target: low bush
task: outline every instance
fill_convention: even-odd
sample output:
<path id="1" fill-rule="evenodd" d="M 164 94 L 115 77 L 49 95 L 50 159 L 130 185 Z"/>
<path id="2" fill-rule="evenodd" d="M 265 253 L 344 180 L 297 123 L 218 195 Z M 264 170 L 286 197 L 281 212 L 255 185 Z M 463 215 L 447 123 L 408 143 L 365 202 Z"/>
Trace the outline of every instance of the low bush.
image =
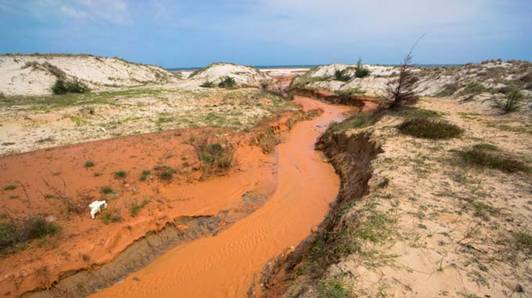
<path id="1" fill-rule="evenodd" d="M 346 82 L 350 80 L 351 78 L 348 73 L 348 70 L 346 69 L 342 69 L 344 70 L 336 70 L 334 76 L 335 80 L 340 81 Z"/>
<path id="2" fill-rule="evenodd" d="M 6 191 L 14 190 L 18 187 L 14 184 L 6 184 L 8 185 L 4 185 L 3 190 Z"/>
<path id="3" fill-rule="evenodd" d="M 499 170 L 510 173 L 522 171 L 523 172 L 529 172 L 530 170 L 525 163 L 496 149 L 490 146 L 489 148 L 484 145 L 476 145 L 469 149 L 460 151 L 457 153 L 465 163 L 481 167 Z"/>
<path id="4" fill-rule="evenodd" d="M 458 91 L 460 87 L 458 84 L 454 83 L 450 83 L 445 85 L 444 85 L 440 91 L 435 95 L 438 97 L 446 97 L 451 96 Z"/>
<path id="5" fill-rule="evenodd" d="M 162 166 L 158 166 L 154 167 L 154 169 L 160 179 L 165 181 L 169 181 L 173 179 L 173 176 L 176 172 L 176 170 L 171 167 L 164 165 L 160 165 Z"/>
<path id="6" fill-rule="evenodd" d="M 70 93 L 84 93 L 89 91 L 88 87 L 82 83 L 78 81 L 67 81 L 60 79 L 58 79 L 52 88 L 53 93 L 57 95 L 65 94 Z"/>
<path id="7" fill-rule="evenodd" d="M 349 292 L 338 279 L 329 279 L 327 280 L 323 280 L 319 282 L 318 288 L 319 296 L 317 297 L 330 298 L 346 298 L 350 297 L 350 293 Z"/>
<path id="8" fill-rule="evenodd" d="M 146 181 L 149 177 L 150 175 L 151 177 L 151 171 L 147 170 L 143 170 L 140 175 L 139 180 L 142 181 Z"/>
<path id="9" fill-rule="evenodd" d="M 206 81 L 199 86 L 201 87 L 208 88 L 212 88 L 216 85 L 212 82 L 210 81 Z"/>
<path id="10" fill-rule="evenodd" d="M 86 162 L 85 160 L 84 167 L 87 168 L 94 167 L 94 165 L 95 165 L 93 161 L 89 160 L 87 160 Z"/>
<path id="11" fill-rule="evenodd" d="M 229 143 L 225 142 L 212 142 L 205 139 L 197 142 L 194 145 L 198 159 L 201 161 L 202 165 L 203 175 L 206 176 L 213 174 L 218 174 L 223 173 L 231 167 L 233 163 L 234 153 L 234 149 Z"/>
<path id="12" fill-rule="evenodd" d="M 232 88 L 236 87 L 236 82 L 234 78 L 230 77 L 226 77 L 222 79 L 222 80 L 218 85 L 218 87 L 223 88 Z"/>
<path id="13" fill-rule="evenodd" d="M 513 112 L 519 110 L 523 96 L 521 92 L 517 89 L 512 89 L 507 96 L 505 101 L 504 104 L 500 105 L 500 107 L 503 111 L 504 113 L 508 113 Z"/>
<path id="14" fill-rule="evenodd" d="M 482 93 L 488 91 L 488 89 L 482 84 L 478 82 L 474 81 L 470 82 L 469 82 L 460 93 L 460 95 L 469 95 L 473 94 L 474 95 Z"/>
<path id="15" fill-rule="evenodd" d="M 405 121 L 398 126 L 399 131 L 404 134 L 420 138 L 433 139 L 448 139 L 460 136 L 463 132 L 463 129 L 455 125 L 442 120 L 435 120 L 424 118 L 413 118 Z"/>
<path id="16" fill-rule="evenodd" d="M 141 209 L 146 206 L 149 202 L 149 201 L 147 198 L 140 203 L 136 201 L 131 205 L 129 211 L 131 216 L 134 217 L 135 217 L 139 214 Z"/>
<path id="17" fill-rule="evenodd" d="M 100 217 L 103 223 L 106 224 L 114 223 L 122 221 L 122 217 L 118 211 L 119 210 L 113 209 L 108 209 L 104 211 L 103 210 L 101 217 Z"/>
<path id="18" fill-rule="evenodd" d="M 105 195 L 114 193 L 114 191 L 111 187 L 107 186 L 103 186 L 102 188 L 101 186 L 100 192 Z"/>
<path id="19" fill-rule="evenodd" d="M 529 231 L 523 230 L 512 233 L 512 241 L 515 248 L 520 251 L 523 251 L 525 254 L 530 255 L 532 254 L 532 235 Z"/>
<path id="20" fill-rule="evenodd" d="M 44 238 L 49 236 L 53 236 L 59 233 L 61 227 L 52 222 L 48 222 L 45 218 L 38 216 L 37 217 L 33 217 L 19 224 L 13 221 L 7 222 L 0 222 L 0 255 L 10 253 L 15 251 L 19 248 L 25 246 L 27 242 L 36 239 Z"/>
<path id="21" fill-rule="evenodd" d="M 357 63 L 357 65 L 355 69 L 355 77 L 359 78 L 363 78 L 368 76 L 370 75 L 370 71 L 369 69 L 364 67 L 360 58 Z"/>
<path id="22" fill-rule="evenodd" d="M 117 179 L 121 179 L 126 178 L 127 174 L 125 171 L 121 170 L 114 172 L 114 178 Z"/>

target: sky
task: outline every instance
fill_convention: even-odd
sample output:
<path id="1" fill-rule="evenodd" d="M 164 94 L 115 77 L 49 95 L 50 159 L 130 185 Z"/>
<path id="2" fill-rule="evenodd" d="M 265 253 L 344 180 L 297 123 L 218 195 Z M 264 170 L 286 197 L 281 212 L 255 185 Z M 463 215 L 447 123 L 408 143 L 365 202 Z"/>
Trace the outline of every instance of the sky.
<path id="1" fill-rule="evenodd" d="M 365 63 L 398 64 L 418 38 L 425 35 L 414 51 L 414 62 L 421 64 L 455 64 L 495 59 L 509 59 L 532 60 L 532 0 L 263 0 L 69 0 L 0 0 L 0 53 L 84 53 L 106 56 L 115 56 L 136 62 L 160 65 L 164 67 L 188 67 L 203 66 L 213 62 L 224 61 L 250 65 L 298 65 L 340 63 L 354 63 L 361 57 Z"/>

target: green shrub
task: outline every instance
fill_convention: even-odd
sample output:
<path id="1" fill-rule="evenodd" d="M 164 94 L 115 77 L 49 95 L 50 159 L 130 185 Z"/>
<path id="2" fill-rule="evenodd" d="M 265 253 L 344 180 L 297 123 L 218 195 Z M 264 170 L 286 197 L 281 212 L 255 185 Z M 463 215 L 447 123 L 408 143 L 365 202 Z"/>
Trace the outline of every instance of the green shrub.
<path id="1" fill-rule="evenodd" d="M 176 170 L 168 166 L 162 165 L 164 166 L 157 166 L 153 169 L 156 171 L 158 175 L 161 180 L 169 181 L 173 179 L 173 176 L 176 172 Z"/>
<path id="2" fill-rule="evenodd" d="M 507 96 L 505 101 L 501 108 L 504 112 L 504 113 L 508 113 L 513 112 L 519 110 L 521 102 L 523 98 L 523 96 L 521 92 L 517 89 L 512 89 Z"/>
<path id="3" fill-rule="evenodd" d="M 331 279 L 327 280 L 321 280 L 318 286 L 318 297 L 321 298 L 346 298 L 350 297 L 349 291 L 347 290 L 339 280 L 335 279 Z"/>
<path id="4" fill-rule="evenodd" d="M 55 223 L 48 222 L 42 217 L 36 217 L 31 219 L 27 223 L 27 230 L 29 238 L 32 239 L 43 238 L 47 236 L 52 236 L 58 233 L 60 229 Z"/>
<path id="5" fill-rule="evenodd" d="M 409 135 L 420 138 L 435 139 L 448 139 L 460 136 L 464 132 L 461 128 L 455 125 L 442 120 L 435 120 L 424 118 L 413 118 L 405 121 L 398 126 L 399 131 L 404 134 Z"/>
<path id="6" fill-rule="evenodd" d="M 110 194 L 114 193 L 114 191 L 111 187 L 107 186 L 103 186 L 102 188 L 101 186 L 100 192 L 103 194 Z"/>
<path id="7" fill-rule="evenodd" d="M 233 162 L 234 154 L 234 150 L 232 146 L 228 143 L 218 143 L 210 142 L 206 140 L 201 140 L 194 145 L 198 159 L 201 161 L 202 165 L 203 175 L 206 176 L 216 173 L 221 173 L 226 171 L 232 166 Z"/>
<path id="8" fill-rule="evenodd" d="M 215 86 L 213 82 L 209 81 L 207 81 L 203 82 L 200 86 L 200 87 L 209 88 L 213 88 Z"/>
<path id="9" fill-rule="evenodd" d="M 73 81 L 71 82 L 60 79 L 58 79 L 52 88 L 53 93 L 57 95 L 65 94 L 70 93 L 84 93 L 89 91 L 88 87 L 86 86 L 82 83 L 78 81 Z"/>
<path id="10" fill-rule="evenodd" d="M 149 201 L 150 200 L 146 199 L 139 203 L 135 201 L 131 206 L 129 210 L 132 217 L 136 217 L 140 212 L 141 209 L 146 206 L 149 202 Z"/>
<path id="11" fill-rule="evenodd" d="M 8 185 L 4 185 L 3 190 L 6 191 L 14 190 L 18 187 L 14 184 L 6 184 Z"/>
<path id="12" fill-rule="evenodd" d="M 223 88 L 232 88 L 236 87 L 236 82 L 234 78 L 230 77 L 226 77 L 222 79 L 222 80 L 218 85 L 218 87 Z"/>
<path id="13" fill-rule="evenodd" d="M 523 230 L 512 233 L 513 243 L 516 249 L 517 249 L 524 252 L 529 255 L 532 254 L 532 235 L 529 231 Z"/>
<path id="14" fill-rule="evenodd" d="M 355 77 L 359 78 L 363 78 L 369 76 L 370 74 L 370 70 L 364 67 L 360 58 L 357 63 L 357 65 L 355 69 Z"/>
<path id="15" fill-rule="evenodd" d="M 336 70 L 334 75 L 335 79 L 335 80 L 340 81 L 346 82 L 350 80 L 352 78 L 347 74 L 348 70 L 346 69 L 342 69 L 344 70 Z"/>
<path id="16" fill-rule="evenodd" d="M 460 87 L 458 84 L 454 83 L 450 83 L 443 86 L 439 93 L 436 94 L 437 97 L 446 97 L 451 96 L 455 93 L 457 92 Z"/>
<path id="17" fill-rule="evenodd" d="M 139 178 L 140 181 L 145 181 L 147 180 L 150 175 L 151 177 L 151 171 L 147 170 L 143 170 Z"/>
<path id="18" fill-rule="evenodd" d="M 60 227 L 56 224 L 48 221 L 42 217 L 38 216 L 29 219 L 17 225 L 15 222 L 0 222 L 0 255 L 13 252 L 19 248 L 25 246 L 28 241 L 55 235 L 60 231 Z"/>
<path id="19" fill-rule="evenodd" d="M 127 173 L 125 171 L 121 170 L 117 171 L 114 174 L 115 179 L 122 179 L 126 177 L 127 175 Z"/>
<path id="20" fill-rule="evenodd" d="M 87 160 L 86 162 L 85 160 L 84 166 L 85 168 L 89 168 L 94 166 L 95 165 L 93 161 L 89 160 Z"/>
<path id="21" fill-rule="evenodd" d="M 20 241 L 20 237 L 19 233 L 18 228 L 14 223 L 10 222 L 0 222 L 0 255 L 10 250 L 16 246 Z"/>
<path id="22" fill-rule="evenodd" d="M 119 210 L 113 209 L 111 210 L 107 209 L 109 210 L 105 210 L 100 217 L 103 223 L 106 224 L 114 223 L 122 221 L 122 217 L 118 211 Z"/>
<path id="23" fill-rule="evenodd" d="M 475 145 L 470 149 L 457 152 L 462 159 L 466 163 L 473 165 L 486 168 L 495 169 L 511 173 L 520 171 L 524 172 L 528 172 L 529 168 L 521 161 L 515 158 L 502 153 L 495 148 L 492 147 L 488 148 L 482 145 Z"/>
<path id="24" fill-rule="evenodd" d="M 469 82 L 460 93 L 461 95 L 474 94 L 474 95 L 482 93 L 487 91 L 488 89 L 482 84 L 478 82 L 474 81 L 470 82 Z"/>

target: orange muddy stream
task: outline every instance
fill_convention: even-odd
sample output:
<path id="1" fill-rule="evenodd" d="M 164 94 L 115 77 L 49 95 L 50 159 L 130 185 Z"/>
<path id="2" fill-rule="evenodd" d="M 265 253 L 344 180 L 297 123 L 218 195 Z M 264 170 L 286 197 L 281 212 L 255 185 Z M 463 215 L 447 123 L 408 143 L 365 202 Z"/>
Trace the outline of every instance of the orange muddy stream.
<path id="1" fill-rule="evenodd" d="M 276 152 L 278 156 L 278 176 L 277 187 L 271 198 L 260 209 L 214 236 L 200 239 L 172 249 L 138 272 L 133 273 L 120 283 L 96 293 L 93 297 L 244 297 L 255 276 L 259 273 L 267 261 L 278 255 L 291 246 L 295 246 L 310 234 L 311 229 L 322 221 L 329 209 L 329 205 L 335 198 L 339 189 L 339 179 L 331 165 L 325 162 L 322 153 L 314 150 L 314 143 L 331 122 L 343 119 L 345 112 L 350 111 L 350 107 L 328 104 L 308 98 L 296 96 L 295 101 L 303 105 L 306 110 L 320 108 L 325 112 L 313 120 L 300 122 L 292 129 L 284 143 L 278 145 Z"/>

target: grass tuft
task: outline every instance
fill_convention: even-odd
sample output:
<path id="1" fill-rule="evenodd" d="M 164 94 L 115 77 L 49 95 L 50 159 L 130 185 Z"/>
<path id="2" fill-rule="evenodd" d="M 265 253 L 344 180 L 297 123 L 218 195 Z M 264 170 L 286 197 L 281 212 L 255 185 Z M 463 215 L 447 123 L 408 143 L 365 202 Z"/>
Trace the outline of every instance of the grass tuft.
<path id="1" fill-rule="evenodd" d="M 14 184 L 6 184 L 8 185 L 4 185 L 3 190 L 6 191 L 14 190 L 18 187 Z"/>
<path id="2" fill-rule="evenodd" d="M 425 118 L 413 118 L 405 121 L 397 127 L 401 133 L 419 138 L 434 139 L 447 139 L 454 138 L 459 136 L 463 133 L 463 129 L 451 123 L 441 120 L 433 120 Z"/>
<path id="3" fill-rule="evenodd" d="M 101 186 L 100 192 L 105 195 L 112 194 L 114 193 L 114 190 L 109 186 L 103 186 L 102 188 Z"/>
<path id="4" fill-rule="evenodd" d="M 143 170 L 140 175 L 139 178 L 140 181 L 146 181 L 151 175 L 151 171 L 147 170 Z"/>
<path id="5" fill-rule="evenodd" d="M 122 179 L 126 178 L 127 174 L 125 171 L 121 170 L 114 172 L 114 178 L 117 179 Z"/>
<path id="6" fill-rule="evenodd" d="M 475 166 L 499 170 L 510 173 L 517 172 L 529 172 L 530 170 L 528 166 L 523 162 L 496 149 L 486 144 L 478 144 L 469 149 L 460 151 L 457 153 L 465 163 Z"/>
<path id="7" fill-rule="evenodd" d="M 45 218 L 38 216 L 37 217 L 33 217 L 19 224 L 12 222 L 0 222 L 0 255 L 12 253 L 26 246 L 27 242 L 34 239 L 40 239 L 58 234 L 60 231 L 60 226 L 52 222 L 48 222 Z"/>
<path id="8" fill-rule="evenodd" d="M 173 178 L 173 176 L 176 172 L 176 170 L 171 167 L 164 165 L 160 166 L 158 166 L 154 167 L 154 169 L 161 180 L 167 181 L 171 181 Z"/>
<path id="9" fill-rule="evenodd" d="M 95 166 L 93 165 L 95 165 L 93 161 L 89 160 L 87 160 L 86 162 L 85 160 L 84 167 L 86 168 L 90 168 Z"/>
<path id="10" fill-rule="evenodd" d="M 320 280 L 318 287 L 318 298 L 346 298 L 350 297 L 349 291 L 343 285 L 340 280 L 336 279 L 329 279 L 325 280 Z"/>
<path id="11" fill-rule="evenodd" d="M 118 211 L 119 210 L 114 209 L 110 210 L 111 209 L 104 210 L 100 218 L 104 224 L 107 224 L 114 223 L 122 221 L 122 217 Z"/>
<path id="12" fill-rule="evenodd" d="M 131 205 L 129 209 L 130 215 L 131 217 L 135 217 L 140 213 L 141 209 L 147 205 L 150 202 L 147 198 L 140 203 L 136 201 Z"/>

